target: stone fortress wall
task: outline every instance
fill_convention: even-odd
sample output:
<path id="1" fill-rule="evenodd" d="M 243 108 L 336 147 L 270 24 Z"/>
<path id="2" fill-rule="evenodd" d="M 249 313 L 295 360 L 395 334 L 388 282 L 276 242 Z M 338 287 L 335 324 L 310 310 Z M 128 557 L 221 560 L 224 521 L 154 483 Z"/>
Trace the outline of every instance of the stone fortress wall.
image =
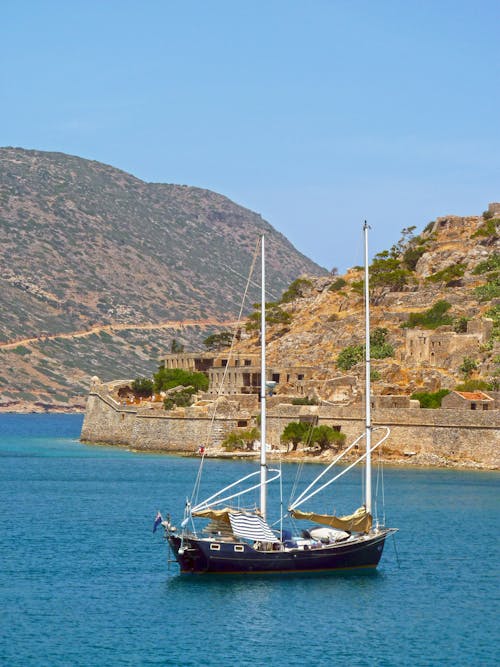
<path id="1" fill-rule="evenodd" d="M 161 407 L 123 405 L 113 399 L 107 385 L 94 384 L 90 391 L 81 437 L 85 442 L 117 444 L 136 450 L 192 454 L 196 454 L 200 445 L 219 446 L 227 433 L 238 429 L 253 427 L 258 409 L 253 409 L 243 400 L 241 406 L 236 397 L 220 399 L 215 418 L 212 418 L 213 403 L 165 412 Z M 394 408 L 375 404 L 372 415 L 374 426 L 389 426 L 391 435 L 384 445 L 384 458 L 389 461 L 426 465 L 452 465 L 490 469 L 500 469 L 500 409 L 481 411 L 440 409 L 436 410 L 397 406 L 397 400 Z M 268 409 L 267 440 L 273 449 L 280 449 L 280 435 L 290 421 L 305 421 L 339 427 L 350 443 L 364 431 L 364 418 L 361 404 L 345 406 L 302 406 L 280 403 L 278 397 L 272 397 Z"/>

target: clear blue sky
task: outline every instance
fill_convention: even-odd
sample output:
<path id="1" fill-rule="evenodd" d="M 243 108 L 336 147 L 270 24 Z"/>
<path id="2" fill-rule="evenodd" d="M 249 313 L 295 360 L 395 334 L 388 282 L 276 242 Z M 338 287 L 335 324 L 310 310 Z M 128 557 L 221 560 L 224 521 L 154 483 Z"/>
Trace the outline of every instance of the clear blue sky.
<path id="1" fill-rule="evenodd" d="M 112 165 L 148 181 L 182 183 L 214 190 L 259 213 L 307 255 L 325 267 L 343 269 L 362 262 L 361 227 L 365 217 L 372 227 L 372 251 L 383 250 L 399 239 L 401 228 L 415 224 L 419 230 L 439 215 L 480 215 L 490 201 L 500 201 L 500 0 L 352 0 L 136 0 L 3 0 L 0 48 L 0 145 L 66 152 Z"/>

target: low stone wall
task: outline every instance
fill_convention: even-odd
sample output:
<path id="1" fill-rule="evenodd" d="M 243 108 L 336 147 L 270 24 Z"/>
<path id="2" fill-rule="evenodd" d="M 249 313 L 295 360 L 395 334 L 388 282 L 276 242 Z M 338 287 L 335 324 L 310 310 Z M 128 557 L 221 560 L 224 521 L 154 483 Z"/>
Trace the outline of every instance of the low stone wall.
<path id="1" fill-rule="evenodd" d="M 384 445 L 384 455 L 390 460 L 405 460 L 437 465 L 450 464 L 500 469 L 500 411 L 434 410 L 410 408 L 376 408 L 372 414 L 373 425 L 390 426 L 391 435 Z M 156 409 L 122 406 L 107 395 L 105 391 L 93 390 L 89 395 L 81 436 L 82 441 L 123 445 L 139 450 L 195 453 L 200 445 L 209 441 L 219 446 L 226 434 L 237 428 L 238 416 L 234 414 L 217 416 L 214 421 L 206 411 L 189 410 L 186 417 Z M 364 431 L 364 419 L 361 406 L 338 407 L 334 406 L 298 406 L 281 404 L 269 410 L 267 424 L 267 442 L 274 447 L 279 447 L 281 433 L 289 422 L 316 416 L 319 424 L 339 425 L 349 444 Z"/>

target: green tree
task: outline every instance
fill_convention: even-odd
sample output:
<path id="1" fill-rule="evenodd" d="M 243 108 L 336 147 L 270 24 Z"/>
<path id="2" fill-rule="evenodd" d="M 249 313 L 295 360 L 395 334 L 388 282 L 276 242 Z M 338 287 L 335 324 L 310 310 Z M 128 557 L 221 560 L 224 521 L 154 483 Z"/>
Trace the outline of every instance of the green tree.
<path id="1" fill-rule="evenodd" d="M 230 331 L 223 331 L 223 332 L 211 334 L 211 335 L 204 339 L 203 343 L 208 350 L 214 351 L 229 347 L 232 343 L 233 335 Z"/>
<path id="2" fill-rule="evenodd" d="M 435 283 L 439 282 L 443 282 L 447 284 L 452 283 L 463 276 L 466 268 L 465 264 L 460 263 L 451 265 L 431 275 L 426 278 L 426 282 L 431 282 Z"/>
<path id="3" fill-rule="evenodd" d="M 474 289 L 474 293 L 480 301 L 491 301 L 492 299 L 496 299 L 500 297 L 500 277 L 493 275 L 491 280 L 489 280 L 486 284 L 479 286 Z"/>
<path id="4" fill-rule="evenodd" d="M 228 451 L 233 451 L 237 450 L 244 451 L 253 451 L 254 443 L 260 439 L 260 432 L 256 427 L 246 430 L 231 431 L 231 432 L 227 434 L 222 443 L 222 447 Z"/>
<path id="5" fill-rule="evenodd" d="M 498 237 L 499 231 L 500 222 L 500 218 L 496 218 L 492 217 L 487 219 L 486 222 L 481 225 L 471 236 L 471 238 L 484 237 L 491 237 L 494 239 Z"/>
<path id="6" fill-rule="evenodd" d="M 462 364 L 460 365 L 458 370 L 459 370 L 465 378 L 469 378 L 472 373 L 478 369 L 478 363 L 474 360 L 468 357 L 465 357 Z"/>
<path id="7" fill-rule="evenodd" d="M 265 306 L 266 314 L 266 323 L 270 325 L 277 325 L 287 326 L 291 321 L 291 315 L 280 307 L 280 305 L 275 302 L 266 302 Z M 260 304 L 254 304 L 255 311 L 250 315 L 245 326 L 247 331 L 255 331 L 260 329 L 260 318 L 261 320 Z"/>
<path id="8" fill-rule="evenodd" d="M 457 333 L 466 333 L 467 331 L 467 324 L 469 320 L 469 318 L 465 317 L 460 317 L 453 320 L 453 321 L 452 327 L 453 325 L 453 330 Z"/>
<path id="9" fill-rule="evenodd" d="M 184 386 L 192 386 L 197 391 L 207 391 L 209 383 L 207 376 L 203 373 L 186 371 L 182 369 L 168 369 L 161 367 L 154 376 L 154 386 L 155 392 L 166 391 L 181 385 Z"/>
<path id="10" fill-rule="evenodd" d="M 370 283 L 372 287 L 386 287 L 393 291 L 400 291 L 407 283 L 409 274 L 408 270 L 402 267 L 401 262 L 393 252 L 383 251 L 376 255 L 370 267 Z"/>
<path id="11" fill-rule="evenodd" d="M 287 303 L 292 301 L 298 298 L 303 298 L 305 295 L 308 289 L 312 287 L 312 282 L 308 279 L 302 278 L 298 278 L 292 282 L 288 288 L 283 294 L 280 300 L 280 303 Z"/>
<path id="12" fill-rule="evenodd" d="M 333 449 L 338 450 L 345 442 L 346 436 L 338 431 L 327 425 L 321 425 L 313 428 L 311 435 L 310 441 L 319 445 L 321 453 L 327 449 L 333 448 Z"/>
<path id="13" fill-rule="evenodd" d="M 144 377 L 139 377 L 134 379 L 131 385 L 132 390 L 135 396 L 144 398 L 152 396 L 153 390 L 153 382 L 151 379 Z"/>
<path id="14" fill-rule="evenodd" d="M 173 339 L 171 343 L 171 353 L 174 354 L 179 354 L 184 352 L 184 346 L 175 339 Z"/>
<path id="15" fill-rule="evenodd" d="M 289 451 L 289 445 L 292 444 L 292 451 L 296 451 L 298 444 L 307 442 L 308 437 L 311 431 L 311 425 L 305 422 L 289 422 L 285 428 L 280 438 L 281 442 L 287 445 L 287 451 Z"/>
<path id="16" fill-rule="evenodd" d="M 388 330 L 380 327 L 373 330 L 370 336 L 370 350 L 372 359 L 383 359 L 394 355 L 394 349 L 392 345 L 386 341 Z M 365 358 L 365 345 L 357 345 L 355 346 L 348 346 L 341 351 L 337 359 L 337 366 L 342 370 L 348 370 Z"/>
<path id="17" fill-rule="evenodd" d="M 500 253 L 493 253 L 492 255 L 482 262 L 478 263 L 472 272 L 475 275 L 479 275 L 490 272 L 495 271 L 500 269 Z"/>
<path id="18" fill-rule="evenodd" d="M 355 346 L 348 346 L 342 350 L 339 354 L 337 360 L 337 365 L 340 369 L 345 371 L 349 370 L 358 363 L 360 363 L 364 358 L 364 345 L 357 345 Z"/>
<path id="19" fill-rule="evenodd" d="M 185 389 L 169 393 L 164 399 L 163 404 L 165 410 L 170 410 L 176 407 L 188 407 L 192 402 L 192 396 L 195 391 L 194 387 L 186 387 Z"/>
<path id="20" fill-rule="evenodd" d="M 410 271 L 414 271 L 419 260 L 423 255 L 426 251 L 426 247 L 423 245 L 412 245 L 407 248 L 403 254 L 402 261 L 405 267 Z"/>

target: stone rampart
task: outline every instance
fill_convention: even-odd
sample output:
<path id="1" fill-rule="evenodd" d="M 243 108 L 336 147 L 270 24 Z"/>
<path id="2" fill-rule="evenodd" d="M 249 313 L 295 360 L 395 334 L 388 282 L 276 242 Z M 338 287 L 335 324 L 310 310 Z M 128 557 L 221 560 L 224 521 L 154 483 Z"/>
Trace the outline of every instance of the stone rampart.
<path id="1" fill-rule="evenodd" d="M 500 469 L 500 411 L 435 410 L 408 408 L 377 408 L 372 412 L 373 426 L 389 426 L 391 435 L 384 445 L 384 456 L 390 460 L 406 460 L 439 465 L 450 464 Z M 219 446 L 226 434 L 238 428 L 238 416 L 232 412 L 225 415 L 221 412 L 213 421 L 208 412 L 189 411 L 186 416 L 155 409 L 122 406 L 97 388 L 90 391 L 81 437 L 82 441 L 123 445 L 136 450 L 195 453 L 201 444 L 206 444 L 211 432 L 211 442 Z M 267 442 L 276 448 L 280 446 L 280 436 L 288 422 L 301 420 L 340 427 L 349 444 L 364 431 L 364 418 L 361 406 L 298 406 L 281 404 L 268 410 L 267 431 Z"/>

